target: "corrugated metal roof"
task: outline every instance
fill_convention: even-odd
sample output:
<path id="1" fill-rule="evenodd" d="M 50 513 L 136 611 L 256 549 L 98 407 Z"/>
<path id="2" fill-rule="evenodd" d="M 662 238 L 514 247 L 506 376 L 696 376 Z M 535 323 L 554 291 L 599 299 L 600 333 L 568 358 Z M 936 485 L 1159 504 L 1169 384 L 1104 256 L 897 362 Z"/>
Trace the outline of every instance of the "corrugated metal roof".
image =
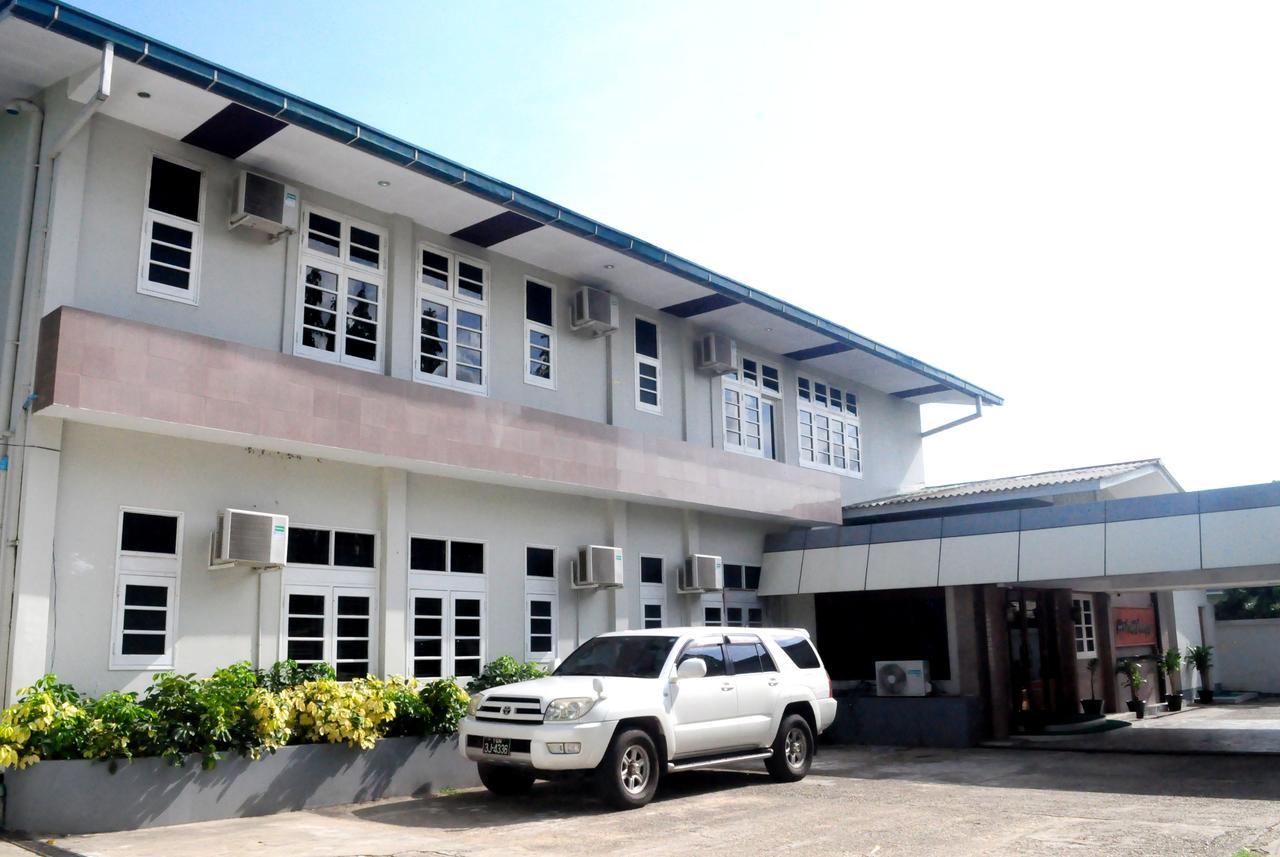
<path id="1" fill-rule="evenodd" d="M 1160 458 L 1149 459 L 1035 473 L 923 488 L 919 490 L 849 505 L 846 509 L 870 509 L 925 501 L 940 500 L 984 494 L 1099 480 L 1135 471 L 1142 468 L 1160 464 Z"/>

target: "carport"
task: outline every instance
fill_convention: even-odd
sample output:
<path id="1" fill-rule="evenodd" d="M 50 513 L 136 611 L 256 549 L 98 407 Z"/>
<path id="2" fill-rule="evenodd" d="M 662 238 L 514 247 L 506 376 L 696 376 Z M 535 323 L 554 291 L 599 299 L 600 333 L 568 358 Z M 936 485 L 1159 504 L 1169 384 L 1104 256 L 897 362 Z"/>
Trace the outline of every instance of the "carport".
<path id="1" fill-rule="evenodd" d="M 1006 500 L 989 492 L 955 505 L 860 521 L 846 512 L 846 525 L 787 532 L 767 541 L 759 594 L 776 598 L 784 621 L 811 628 L 829 665 L 842 659 L 839 644 L 851 633 L 836 608 L 872 601 L 899 611 L 893 651 L 883 651 L 883 659 L 931 657 L 936 665 L 934 694 L 922 699 L 856 697 L 849 706 L 882 711 L 875 719 L 907 728 L 918 738 L 899 741 L 893 733 L 881 737 L 884 743 L 929 743 L 928 735 L 956 734 L 956 715 L 975 717 L 967 735 L 998 740 L 1036 731 L 1045 723 L 1080 717 L 1082 698 L 1100 696 L 1108 713 L 1123 712 L 1126 698 L 1112 677 L 1118 658 L 1140 658 L 1148 684 L 1141 689 L 1157 712 L 1160 700 L 1151 693 L 1181 690 L 1188 702 L 1205 677 L 1185 668 L 1167 687 L 1154 668 L 1155 652 L 1214 642 L 1213 615 L 1204 590 L 1280 583 L 1280 483 L 1183 493 L 1170 478 L 1167 493 L 1106 499 L 1105 491 L 1020 495 Z M 1221 751 L 1280 743 L 1280 720 L 1264 705 L 1246 727 L 1227 726 L 1230 717 L 1189 712 L 1091 738 L 1100 749 L 1123 740 L 1175 744 L 1216 743 Z M 908 638 L 929 634 L 923 612 L 912 613 L 912 600 L 945 599 L 945 638 L 913 651 Z M 1218 738 L 1197 736 L 1195 727 L 1175 725 L 1181 717 Z M 1086 666 L 1097 658 L 1094 695 Z M 887 705 L 903 716 L 882 716 Z M 974 704 L 957 708 L 957 696 Z"/>

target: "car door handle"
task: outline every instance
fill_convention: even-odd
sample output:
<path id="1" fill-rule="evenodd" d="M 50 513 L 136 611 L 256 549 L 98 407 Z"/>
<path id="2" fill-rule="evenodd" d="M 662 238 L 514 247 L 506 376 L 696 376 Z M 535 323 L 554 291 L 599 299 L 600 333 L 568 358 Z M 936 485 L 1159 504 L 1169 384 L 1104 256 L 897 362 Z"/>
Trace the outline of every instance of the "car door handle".
<path id="1" fill-rule="evenodd" d="M 778 686 L 779 682 L 777 679 L 770 679 L 767 686 L 774 687 Z"/>
<path id="2" fill-rule="evenodd" d="M 723 684 L 721 688 L 722 691 L 729 691 L 733 690 L 733 684 Z"/>

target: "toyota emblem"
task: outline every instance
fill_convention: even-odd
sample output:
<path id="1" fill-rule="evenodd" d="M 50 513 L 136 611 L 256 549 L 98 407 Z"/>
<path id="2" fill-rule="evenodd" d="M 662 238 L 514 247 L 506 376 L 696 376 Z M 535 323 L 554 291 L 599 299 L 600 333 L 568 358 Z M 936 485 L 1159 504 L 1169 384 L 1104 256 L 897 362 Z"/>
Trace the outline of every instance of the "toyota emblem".
<path id="1" fill-rule="evenodd" d="M 501 710 L 502 716 L 509 716 L 512 712 L 512 707 L 509 705 L 504 705 Z"/>

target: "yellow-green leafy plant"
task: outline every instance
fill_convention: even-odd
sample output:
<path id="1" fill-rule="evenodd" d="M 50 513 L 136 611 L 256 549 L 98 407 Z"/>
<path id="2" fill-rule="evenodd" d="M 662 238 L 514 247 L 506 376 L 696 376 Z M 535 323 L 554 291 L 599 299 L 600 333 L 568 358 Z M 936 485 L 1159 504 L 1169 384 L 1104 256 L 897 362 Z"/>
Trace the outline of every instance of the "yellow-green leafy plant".
<path id="1" fill-rule="evenodd" d="M 395 703 L 384 682 L 375 678 L 369 677 L 345 682 L 328 679 L 307 682 L 285 690 L 282 695 L 292 713 L 291 727 L 295 735 L 304 742 L 321 743 L 344 743 L 349 746 L 370 749 L 385 733 L 396 712 Z"/>
<path id="2" fill-rule="evenodd" d="M 70 685 L 58 682 L 56 676 L 47 675 L 31 686 L 20 690 L 18 702 L 0 713 L 0 768 L 24 768 L 45 758 L 75 758 L 79 756 L 79 741 L 85 719 L 80 696 Z"/>

